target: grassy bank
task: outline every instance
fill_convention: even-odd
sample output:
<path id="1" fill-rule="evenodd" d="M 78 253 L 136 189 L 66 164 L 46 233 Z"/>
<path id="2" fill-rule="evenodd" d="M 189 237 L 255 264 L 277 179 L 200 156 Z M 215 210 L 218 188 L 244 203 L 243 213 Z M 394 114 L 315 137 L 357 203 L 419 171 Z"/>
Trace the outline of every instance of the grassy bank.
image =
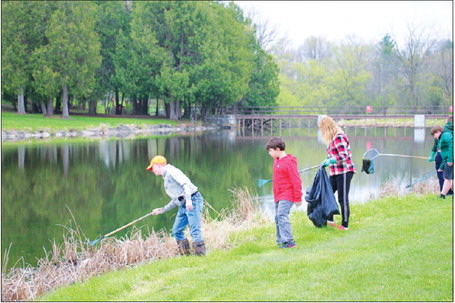
<path id="1" fill-rule="evenodd" d="M 114 127 L 122 125 L 130 125 L 143 126 L 163 124 L 177 125 L 178 123 L 174 121 L 165 119 L 145 118 L 120 118 L 102 117 L 80 116 L 71 116 L 67 119 L 63 119 L 59 116 L 45 117 L 41 114 L 32 114 L 20 115 L 10 112 L 2 112 L 2 130 L 7 131 L 11 130 L 31 132 L 40 131 L 47 131 L 51 133 L 57 131 L 83 130 L 104 127 Z"/>
<path id="2" fill-rule="evenodd" d="M 141 266 L 123 269 L 92 278 L 83 283 L 77 283 L 60 289 L 39 299 L 50 301 L 292 301 L 453 301 L 453 212 L 451 199 L 442 200 L 432 194 L 420 196 L 414 195 L 384 198 L 359 205 L 352 205 L 350 230 L 346 232 L 328 228 L 316 229 L 303 212 L 292 212 L 293 231 L 298 247 L 285 250 L 276 247 L 274 225 L 271 221 L 230 235 L 229 243 L 234 249 L 226 250 L 214 249 L 208 245 L 209 254 L 205 257 L 181 257 L 155 261 Z M 222 228 L 217 235 L 223 235 Z"/>

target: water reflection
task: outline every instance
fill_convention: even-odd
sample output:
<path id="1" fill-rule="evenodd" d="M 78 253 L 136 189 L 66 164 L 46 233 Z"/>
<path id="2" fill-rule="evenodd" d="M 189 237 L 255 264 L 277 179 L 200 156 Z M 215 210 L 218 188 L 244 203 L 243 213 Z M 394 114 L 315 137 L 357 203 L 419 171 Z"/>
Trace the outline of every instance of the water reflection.
<path id="1" fill-rule="evenodd" d="M 258 179 L 272 179 L 272 160 L 264 149 L 265 144 L 270 136 L 282 135 L 287 143 L 286 151 L 298 157 L 299 169 L 315 166 L 325 158 L 325 146 L 319 142 L 316 128 L 284 129 L 279 130 L 241 133 L 223 131 L 196 136 L 127 140 L 115 140 L 80 143 L 43 144 L 36 146 L 21 145 L 3 148 L 2 157 L 2 246 L 6 248 L 13 242 L 9 258 L 14 262 L 20 256 L 25 256 L 26 261 L 33 263 L 36 256 L 43 257 L 43 247 L 49 249 L 51 240 L 61 241 L 63 231 L 62 224 L 67 224 L 71 218 L 68 207 L 87 237 L 94 239 L 148 213 L 154 208 L 162 206 L 169 201 L 163 189 L 162 179 L 144 170 L 150 158 L 157 154 L 164 154 L 171 163 L 185 172 L 198 187 L 208 202 L 217 210 L 229 207 L 232 200 L 230 188 L 246 187 L 258 193 L 270 213 L 274 212 L 270 183 L 259 189 L 257 185 Z M 378 157 L 375 161 L 375 172 L 372 176 L 360 172 L 363 154 L 367 149 L 375 148 L 380 152 L 423 156 L 427 154 L 433 143 L 428 129 L 424 129 L 423 142 L 421 132 L 417 137 L 414 129 L 398 128 L 349 128 L 345 130 L 350 138 L 354 163 L 357 170 L 351 185 L 351 203 L 362 203 L 375 196 L 386 180 L 406 185 L 433 168 L 433 164 L 419 159 L 388 157 Z M 139 224 L 156 230 L 162 229 L 171 230 L 175 210 L 164 215 L 148 218 Z M 310 186 L 316 170 L 301 174 L 304 189 Z"/>

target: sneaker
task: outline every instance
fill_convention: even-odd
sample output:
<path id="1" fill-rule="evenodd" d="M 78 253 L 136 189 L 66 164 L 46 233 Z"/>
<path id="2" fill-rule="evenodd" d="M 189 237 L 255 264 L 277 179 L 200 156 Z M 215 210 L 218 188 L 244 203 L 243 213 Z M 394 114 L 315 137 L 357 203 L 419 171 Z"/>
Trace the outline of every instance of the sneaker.
<path id="1" fill-rule="evenodd" d="M 345 227 L 342 225 L 341 225 L 336 229 L 339 230 L 349 230 L 349 228 Z"/>
<path id="2" fill-rule="evenodd" d="M 327 220 L 327 222 L 330 226 L 335 227 L 336 227 L 336 223 L 333 221 L 331 221 Z"/>
<path id="3" fill-rule="evenodd" d="M 280 248 L 291 248 L 296 247 L 296 244 L 294 242 L 290 241 L 291 242 L 285 242 L 284 244 L 279 247 Z"/>

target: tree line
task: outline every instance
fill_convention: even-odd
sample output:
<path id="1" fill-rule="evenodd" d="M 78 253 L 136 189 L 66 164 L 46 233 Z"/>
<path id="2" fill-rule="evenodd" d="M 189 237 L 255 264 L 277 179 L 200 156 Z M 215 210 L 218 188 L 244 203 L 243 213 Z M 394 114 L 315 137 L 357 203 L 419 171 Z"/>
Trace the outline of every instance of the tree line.
<path id="1" fill-rule="evenodd" d="M 280 106 L 379 106 L 385 109 L 391 106 L 405 106 L 411 108 L 420 108 L 427 106 L 449 110 L 449 106 L 453 104 L 453 40 L 435 40 L 426 28 L 408 27 L 407 36 L 402 44 L 398 43 L 391 34 L 386 34 L 375 44 L 362 43 L 354 35 L 339 43 L 331 42 L 322 37 L 310 37 L 296 48 L 282 46 L 290 45 L 285 38 L 277 39 L 270 49 L 280 67 L 280 94 L 277 101 Z"/>
<path id="2" fill-rule="evenodd" d="M 201 1 L 34 1 L 7 1 L 2 3 L 2 99 L 10 101 L 16 108 L 18 113 L 41 112 L 47 117 L 60 112 L 64 118 L 69 117 L 70 108 L 84 109 L 94 116 L 97 112 L 97 105 L 111 106 L 119 116 L 127 105 L 131 107 L 131 114 L 146 115 L 164 108 L 167 117 L 176 120 L 186 117 L 204 119 L 210 113 L 221 113 L 226 106 L 249 105 L 275 105 L 279 89 L 279 69 L 272 56 L 265 51 L 255 37 L 256 27 L 233 2 Z"/>

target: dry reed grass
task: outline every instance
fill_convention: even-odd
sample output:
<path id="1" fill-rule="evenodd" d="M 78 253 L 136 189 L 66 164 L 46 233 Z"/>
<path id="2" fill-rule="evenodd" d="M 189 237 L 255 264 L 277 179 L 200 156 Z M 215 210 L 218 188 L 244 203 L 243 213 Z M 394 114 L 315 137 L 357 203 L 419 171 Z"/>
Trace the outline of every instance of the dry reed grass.
<path id="1" fill-rule="evenodd" d="M 16 263 L 8 272 L 6 269 L 8 261 L 8 250 L 5 256 L 2 273 L 2 301 L 28 301 L 35 300 L 46 293 L 60 287 L 85 280 L 96 275 L 130 266 L 142 264 L 163 258 L 170 258 L 179 255 L 175 240 L 168 234 L 163 231 L 152 231 L 143 236 L 141 229 L 133 229 L 129 234 L 122 238 L 106 238 L 93 248 L 73 218 L 66 229 L 62 244 L 52 243 L 52 251 L 46 251 L 45 257 L 38 260 L 38 267 Z M 266 216 L 262 216 L 256 200 L 252 194 L 246 189 L 231 189 L 233 197 L 232 209 L 218 214 L 218 218 L 211 218 L 206 207 L 203 218 L 203 232 L 206 245 L 209 251 L 215 249 L 227 249 L 233 247 L 229 240 L 231 234 L 261 224 Z"/>
<path id="2" fill-rule="evenodd" d="M 388 181 L 384 182 L 380 189 L 379 193 L 379 197 L 383 197 L 398 196 L 406 194 L 411 193 L 422 195 L 429 194 L 439 194 L 439 184 L 437 179 L 429 179 L 431 180 L 426 180 L 418 183 L 408 189 L 404 189 L 395 181 Z"/>

